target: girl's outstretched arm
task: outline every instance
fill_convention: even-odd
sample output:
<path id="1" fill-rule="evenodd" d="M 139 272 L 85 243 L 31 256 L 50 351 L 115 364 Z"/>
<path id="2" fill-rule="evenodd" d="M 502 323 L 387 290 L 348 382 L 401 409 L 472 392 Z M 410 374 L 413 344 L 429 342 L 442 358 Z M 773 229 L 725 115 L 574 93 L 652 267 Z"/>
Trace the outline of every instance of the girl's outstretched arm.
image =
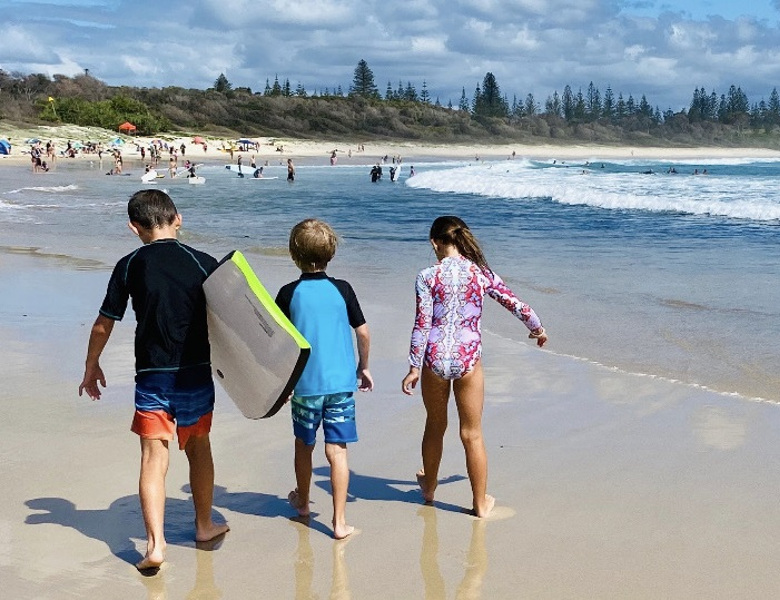
<path id="1" fill-rule="evenodd" d="M 524 323 L 531 333 L 529 337 L 537 340 L 537 346 L 542 347 L 547 340 L 546 334 L 539 318 L 530 306 L 517 297 L 498 275 L 489 270 L 482 271 L 488 281 L 486 291 L 489 296 L 495 300 Z"/>

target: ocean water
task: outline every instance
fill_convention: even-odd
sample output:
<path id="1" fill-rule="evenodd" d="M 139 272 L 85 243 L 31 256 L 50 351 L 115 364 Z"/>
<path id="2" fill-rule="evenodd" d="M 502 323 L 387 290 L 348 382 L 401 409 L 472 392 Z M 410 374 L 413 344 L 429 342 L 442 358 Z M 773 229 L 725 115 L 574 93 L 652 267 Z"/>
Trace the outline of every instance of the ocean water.
<path id="1" fill-rule="evenodd" d="M 185 181 L 158 180 L 157 186 L 168 190 L 184 217 L 183 240 L 220 256 L 235 247 L 252 256 L 285 256 L 289 228 L 302 218 L 313 216 L 328 220 L 344 238 L 333 268 L 370 289 L 357 292 L 383 294 L 385 303 L 412 307 L 414 274 L 435 260 L 426 236 L 432 219 L 441 214 L 461 215 L 481 241 L 491 266 L 538 312 L 550 335 L 549 351 L 610 368 L 733 394 L 736 400 L 780 402 L 780 249 L 780 160 L 753 159 L 667 162 L 642 160 L 606 161 L 596 156 L 586 163 L 518 159 L 488 162 L 425 162 L 414 164 L 417 174 L 408 178 L 410 162 L 402 164 L 400 182 L 390 183 L 387 164 L 383 181 L 371 184 L 368 165 L 299 164 L 295 183 L 285 182 L 286 169 L 276 161 L 265 169 L 268 180 L 240 179 L 220 165 L 203 165 L 198 172 L 207 178 L 206 185 L 187 185 Z M 6 166 L 0 170 L 0 250 L 34 248 L 77 269 L 107 269 L 136 243 L 126 228 L 126 200 L 141 187 L 139 167 L 131 177 L 108 177 L 97 163 L 60 161 L 56 172 L 34 176 L 26 167 Z M 497 305 L 489 307 L 484 326 L 490 334 L 524 340 L 526 328 L 505 318 Z"/>

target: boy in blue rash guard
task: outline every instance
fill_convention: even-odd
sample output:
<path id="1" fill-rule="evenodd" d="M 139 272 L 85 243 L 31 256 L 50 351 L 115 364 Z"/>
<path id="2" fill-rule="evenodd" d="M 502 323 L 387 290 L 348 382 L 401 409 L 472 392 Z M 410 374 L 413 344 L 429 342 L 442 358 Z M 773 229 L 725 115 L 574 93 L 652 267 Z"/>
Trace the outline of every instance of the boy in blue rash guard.
<path id="1" fill-rule="evenodd" d="M 176 237 L 182 221 L 171 198 L 161 190 L 142 190 L 133 195 L 128 204 L 129 227 L 144 245 L 120 260 L 113 271 L 104 300 L 90 334 L 84 377 L 79 389 L 79 396 L 85 391 L 92 400 L 101 399 L 99 383 L 105 388 L 106 382 L 99 360 L 116 321 L 121 320 L 131 299 L 137 322 L 135 337 L 136 378 L 135 399 L 136 410 L 131 429 L 141 437 L 140 501 L 148 538 L 146 555 L 136 566 L 141 571 L 158 568 L 164 560 L 166 542 L 164 537 L 165 479 L 169 461 L 168 444 L 178 434 L 179 448 L 185 450 L 190 466 L 190 481 L 195 509 L 195 540 L 201 542 L 212 540 L 229 530 L 227 525 L 213 523 L 211 515 L 214 481 L 214 470 L 209 437 L 214 403 L 214 386 L 211 374 L 205 298 L 202 282 L 218 266 L 215 258 L 180 243 Z"/>
<path id="2" fill-rule="evenodd" d="M 328 224 L 314 219 L 307 219 L 297 224 L 290 233 L 289 248 L 292 259 L 302 272 L 299 279 L 281 287 L 275 302 L 312 346 L 311 354 L 292 395 L 292 415 L 295 440 L 295 469 L 297 486 L 287 497 L 300 516 L 309 516 L 310 488 L 312 473 L 312 455 L 320 422 L 323 427 L 326 457 L 330 465 L 333 500 L 333 534 L 335 539 L 343 539 L 352 534 L 355 528 L 346 524 L 345 512 L 349 475 L 346 444 L 357 441 L 353 392 L 373 390 L 373 380 L 368 368 L 370 339 L 368 327 L 353 289 L 346 281 L 328 277 L 324 271 L 336 252 L 337 236 Z M 357 372 L 351 330 L 355 331 L 358 354 Z"/>

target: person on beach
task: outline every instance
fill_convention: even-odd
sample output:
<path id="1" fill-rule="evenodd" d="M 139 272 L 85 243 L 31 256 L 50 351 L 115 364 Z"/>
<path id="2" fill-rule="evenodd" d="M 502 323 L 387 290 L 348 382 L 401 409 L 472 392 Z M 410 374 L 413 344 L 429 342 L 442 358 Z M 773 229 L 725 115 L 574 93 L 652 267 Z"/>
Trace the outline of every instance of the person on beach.
<path id="1" fill-rule="evenodd" d="M 434 220 L 428 237 L 439 262 L 421 271 L 416 278 L 416 316 L 412 334 L 409 358 L 410 368 L 401 385 L 403 393 L 411 395 L 419 380 L 427 416 L 422 443 L 422 469 L 416 474 L 425 503 L 432 503 L 438 482 L 438 472 L 443 450 L 443 439 L 447 424 L 448 401 L 451 387 L 454 393 L 460 424 L 460 436 L 465 450 L 467 470 L 472 490 L 472 510 L 477 517 L 487 517 L 496 501 L 487 492 L 487 458 L 481 426 L 484 398 L 484 378 L 481 360 L 481 319 L 485 294 L 493 298 L 523 322 L 540 348 L 548 339 L 539 319 L 531 307 L 518 299 L 501 278 L 490 269 L 478 242 L 464 221 L 454 216 L 442 216 Z"/>
<path id="2" fill-rule="evenodd" d="M 99 359 L 117 321 L 123 319 L 130 298 L 137 318 L 135 337 L 135 412 L 131 430 L 140 436 L 141 456 L 139 495 L 147 536 L 147 554 L 135 566 L 142 571 L 158 568 L 164 561 L 166 544 L 164 535 L 165 479 L 169 461 L 169 443 L 177 432 L 179 447 L 185 451 L 190 467 L 190 483 L 195 511 L 195 538 L 199 543 L 212 540 L 228 531 L 228 524 L 216 524 L 211 517 L 214 482 L 214 469 L 209 437 L 215 394 L 210 365 L 210 350 L 206 320 L 206 304 L 202 284 L 219 263 L 209 255 L 184 245 L 176 239 L 182 220 L 171 198 L 163 191 L 151 189 L 136 192 L 128 202 L 129 228 L 145 244 L 121 259 L 115 267 L 109 281 L 106 295 L 90 334 L 84 375 L 78 394 L 85 392 L 92 400 L 99 400 L 106 381 Z"/>
<path id="3" fill-rule="evenodd" d="M 348 282 L 327 276 L 325 269 L 335 254 L 338 240 L 334 231 L 327 223 L 314 219 L 307 219 L 294 226 L 290 233 L 289 248 L 291 257 L 301 271 L 300 278 L 281 287 L 275 302 L 312 346 L 311 354 L 291 398 L 295 451 L 294 458 L 296 488 L 288 494 L 288 501 L 301 517 L 309 516 L 310 490 L 312 474 L 312 457 L 318 428 L 322 422 L 326 457 L 330 465 L 333 500 L 333 536 L 337 539 L 347 538 L 355 529 L 347 524 L 345 514 L 349 476 L 346 444 L 358 441 L 355 419 L 354 390 L 372 391 L 374 383 L 368 368 L 370 340 L 369 330 L 353 288 Z M 351 329 L 354 329 L 357 342 L 358 361 L 356 369 Z"/>

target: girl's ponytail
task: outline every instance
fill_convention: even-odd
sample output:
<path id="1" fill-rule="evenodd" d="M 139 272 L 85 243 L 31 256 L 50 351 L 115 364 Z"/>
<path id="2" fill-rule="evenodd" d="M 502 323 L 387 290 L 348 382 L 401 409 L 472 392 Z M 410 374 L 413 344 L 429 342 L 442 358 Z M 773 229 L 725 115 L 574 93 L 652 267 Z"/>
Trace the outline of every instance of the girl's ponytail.
<path id="1" fill-rule="evenodd" d="M 454 216 L 441 216 L 434 220 L 430 230 L 430 239 L 438 241 L 446 245 L 454 245 L 461 254 L 479 266 L 482 270 L 489 270 L 489 266 L 478 242 L 464 221 L 458 217 Z"/>

